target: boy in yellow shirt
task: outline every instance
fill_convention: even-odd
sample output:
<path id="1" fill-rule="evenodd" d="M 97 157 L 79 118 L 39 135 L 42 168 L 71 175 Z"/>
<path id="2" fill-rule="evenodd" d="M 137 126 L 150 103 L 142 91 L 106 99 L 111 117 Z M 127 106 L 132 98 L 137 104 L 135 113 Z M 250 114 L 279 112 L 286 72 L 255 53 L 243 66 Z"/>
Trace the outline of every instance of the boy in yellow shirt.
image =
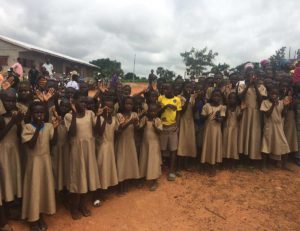
<path id="1" fill-rule="evenodd" d="M 166 83 L 168 84 L 164 84 L 164 95 L 162 95 L 157 99 L 161 106 L 161 109 L 159 113 L 163 126 L 163 131 L 160 137 L 161 148 L 162 152 L 170 151 L 170 158 L 171 156 L 170 171 L 168 177 L 168 181 L 174 181 L 176 177 L 175 173 L 176 167 L 176 157 L 178 145 L 178 116 L 177 117 L 178 112 L 182 110 L 182 107 L 180 98 L 174 95 L 173 91 L 173 87 L 171 83 Z"/>

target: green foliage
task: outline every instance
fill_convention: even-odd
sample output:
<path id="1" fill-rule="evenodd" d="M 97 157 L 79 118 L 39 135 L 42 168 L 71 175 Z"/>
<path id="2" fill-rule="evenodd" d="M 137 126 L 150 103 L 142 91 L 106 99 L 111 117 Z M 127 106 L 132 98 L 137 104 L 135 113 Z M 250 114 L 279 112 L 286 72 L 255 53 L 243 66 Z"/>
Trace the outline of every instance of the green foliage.
<path id="1" fill-rule="evenodd" d="M 111 60 L 108 58 L 104 58 L 106 59 L 99 59 L 90 61 L 90 63 L 95 65 L 99 67 L 100 68 L 99 73 L 100 71 L 100 76 L 96 75 L 95 77 L 96 79 L 101 78 L 110 78 L 115 74 L 119 75 L 122 78 L 124 74 L 124 72 L 121 67 L 121 63 L 115 60 Z"/>
<path id="2" fill-rule="evenodd" d="M 186 51 L 180 54 L 186 66 L 187 74 L 191 75 L 192 76 L 199 76 L 204 72 L 206 71 L 208 67 L 213 67 L 214 65 L 213 61 L 218 54 L 218 53 L 211 51 L 213 50 L 208 50 L 206 46 L 204 49 L 198 50 L 192 47 L 190 51 Z"/>
<path id="3" fill-rule="evenodd" d="M 125 80 L 130 80 L 132 81 L 135 80 L 140 78 L 136 76 L 137 75 L 131 72 L 129 72 L 125 74 L 123 78 Z"/>
<path id="4" fill-rule="evenodd" d="M 218 73 L 222 73 L 227 70 L 229 70 L 230 66 L 229 64 L 225 63 L 221 64 L 219 63 L 218 65 L 214 65 L 211 69 L 211 72 L 215 74 Z"/>
<path id="5" fill-rule="evenodd" d="M 278 50 L 276 50 L 274 55 L 273 55 L 269 58 L 271 66 L 275 69 L 278 69 L 282 60 L 285 59 L 286 47 L 282 47 Z"/>
<path id="6" fill-rule="evenodd" d="M 158 67 L 156 70 L 156 74 L 160 77 L 158 78 L 165 79 L 166 81 L 170 81 L 176 76 L 175 72 L 171 71 L 172 70 L 165 69 L 162 67 Z"/>

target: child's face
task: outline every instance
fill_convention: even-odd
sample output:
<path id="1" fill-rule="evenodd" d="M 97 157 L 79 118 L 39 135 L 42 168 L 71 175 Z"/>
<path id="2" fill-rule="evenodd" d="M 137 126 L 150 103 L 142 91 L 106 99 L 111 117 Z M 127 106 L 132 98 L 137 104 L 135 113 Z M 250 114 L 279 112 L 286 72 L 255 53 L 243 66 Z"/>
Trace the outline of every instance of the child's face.
<path id="1" fill-rule="evenodd" d="M 16 108 L 16 95 L 11 92 L 4 94 L 2 98 L 2 101 L 5 109 L 10 112 L 11 111 L 15 110 Z"/>
<path id="2" fill-rule="evenodd" d="M 105 106 L 108 108 L 106 109 L 108 114 L 111 115 L 114 109 L 114 103 L 111 101 L 106 101 L 105 104 Z"/>
<path id="3" fill-rule="evenodd" d="M 39 105 L 37 107 L 36 105 L 33 109 L 32 115 L 33 119 L 34 122 L 38 124 L 40 124 L 44 121 L 45 115 L 45 108 L 43 106 Z"/>
<path id="4" fill-rule="evenodd" d="M 18 96 L 21 101 L 30 101 L 32 98 L 32 90 L 30 86 L 26 84 L 27 85 L 21 85 L 23 84 L 19 85 L 18 94 Z"/>
<path id="5" fill-rule="evenodd" d="M 65 93 L 66 97 L 69 99 L 73 98 L 76 91 L 74 88 L 66 88 Z"/>
<path id="6" fill-rule="evenodd" d="M 220 104 L 222 100 L 222 97 L 220 92 L 216 92 L 214 93 L 213 93 L 212 97 L 212 101 L 216 103 Z"/>
<path id="7" fill-rule="evenodd" d="M 230 105 L 235 105 L 237 102 L 237 98 L 236 94 L 230 94 L 228 97 L 228 101 Z"/>
<path id="8" fill-rule="evenodd" d="M 123 96 L 130 96 L 131 92 L 131 88 L 129 87 L 124 87 L 122 93 L 123 91 Z"/>
<path id="9" fill-rule="evenodd" d="M 124 107 L 125 105 L 125 109 L 127 112 L 131 112 L 133 108 L 133 100 L 131 99 L 127 99 L 126 98 L 125 103 Z"/>
<path id="10" fill-rule="evenodd" d="M 78 97 L 80 98 L 76 101 L 75 106 L 77 111 L 82 112 L 86 109 L 86 98 L 84 97 Z"/>
<path id="11" fill-rule="evenodd" d="M 93 99 L 93 98 L 88 97 L 86 101 L 86 108 L 89 110 L 95 111 L 96 107 L 95 103 Z"/>
<path id="12" fill-rule="evenodd" d="M 87 83 L 83 82 L 79 84 L 80 92 L 85 93 L 87 93 L 89 89 L 89 87 Z"/>
<path id="13" fill-rule="evenodd" d="M 65 100 L 63 101 L 61 101 L 60 104 L 60 112 L 61 112 L 63 116 L 68 113 L 71 109 L 71 105 L 69 101 Z"/>
<path id="14" fill-rule="evenodd" d="M 187 84 L 185 87 L 185 92 L 190 95 L 191 93 L 192 95 L 193 88 L 191 84 Z"/>
<path id="15" fill-rule="evenodd" d="M 276 89 L 272 89 L 272 90 L 269 95 L 269 98 L 272 100 L 270 101 L 274 101 L 278 99 L 279 93 Z"/>
<path id="16" fill-rule="evenodd" d="M 171 85 L 170 84 L 166 84 L 168 85 L 165 85 L 163 91 L 164 89 L 164 93 L 166 97 L 173 97 L 173 90 Z"/>
<path id="17" fill-rule="evenodd" d="M 174 87 L 174 94 L 176 95 L 180 95 L 182 91 L 182 88 L 180 83 L 177 83 Z"/>

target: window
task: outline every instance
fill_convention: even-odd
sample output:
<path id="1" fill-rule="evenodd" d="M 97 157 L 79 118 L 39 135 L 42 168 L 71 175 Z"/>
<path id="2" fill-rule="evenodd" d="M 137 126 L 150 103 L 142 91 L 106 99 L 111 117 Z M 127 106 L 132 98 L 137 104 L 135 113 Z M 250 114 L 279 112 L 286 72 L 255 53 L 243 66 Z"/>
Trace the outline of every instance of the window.
<path id="1" fill-rule="evenodd" d="M 8 64 L 8 56 L 0 56 L 0 66 L 7 66 Z"/>

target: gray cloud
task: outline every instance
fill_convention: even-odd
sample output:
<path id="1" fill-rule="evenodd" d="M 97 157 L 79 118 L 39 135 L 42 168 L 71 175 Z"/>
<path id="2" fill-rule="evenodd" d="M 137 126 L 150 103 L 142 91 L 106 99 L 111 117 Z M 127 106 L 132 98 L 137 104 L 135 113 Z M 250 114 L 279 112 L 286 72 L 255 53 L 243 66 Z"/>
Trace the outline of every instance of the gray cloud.
<path id="1" fill-rule="evenodd" d="M 213 0 L 207 1 L 185 0 L 154 0 L 150 1 L 128 0 L 116 1 L 88 0 L 53 0 L 49 1 L 29 0 L 5 0 L 1 3 L 0 14 L 0 22 L 1 34 L 36 45 L 89 61 L 93 59 L 108 57 L 122 62 L 125 72 L 132 71 L 134 54 L 136 54 L 136 72 L 141 75 L 147 75 L 151 69 L 161 66 L 171 69 L 180 74 L 184 74 L 184 65 L 179 53 L 194 47 L 199 49 L 207 46 L 220 54 L 215 62 L 226 62 L 233 66 L 249 60 L 257 61 L 269 57 L 274 51 L 282 46 L 291 46 L 293 50 L 300 48 L 299 40 L 300 34 L 299 13 L 300 1 L 296 0 L 285 1 L 281 0 L 266 1 L 262 0 L 248 0 L 244 1 L 232 0 Z"/>

